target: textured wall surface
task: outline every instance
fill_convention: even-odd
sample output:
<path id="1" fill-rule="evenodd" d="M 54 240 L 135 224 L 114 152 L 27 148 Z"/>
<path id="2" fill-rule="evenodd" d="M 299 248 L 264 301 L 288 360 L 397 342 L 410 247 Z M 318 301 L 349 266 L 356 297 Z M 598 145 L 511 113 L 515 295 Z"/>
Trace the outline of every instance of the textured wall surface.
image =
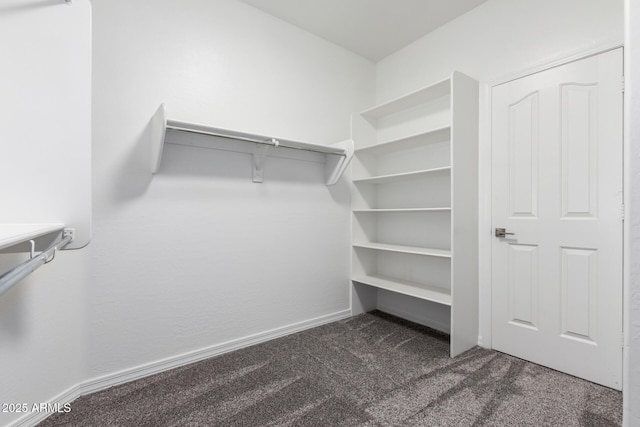
<path id="1" fill-rule="evenodd" d="M 161 102 L 167 102 L 168 118 L 261 134 L 328 144 L 350 138 L 349 114 L 372 104 L 376 71 L 372 63 L 235 0 L 142 1 L 94 0 L 94 10 L 94 238 L 91 245 L 91 284 L 88 290 L 88 378 L 108 374 L 349 308 L 349 233 L 350 187 L 346 178 L 333 187 L 324 186 L 321 164 L 272 158 L 266 159 L 264 184 L 251 183 L 251 158 L 249 154 L 167 145 L 158 174 L 150 176 L 148 120 Z"/>
<path id="2" fill-rule="evenodd" d="M 560 2 L 552 0 L 530 1 L 490 0 L 471 11 L 383 60 L 378 63 L 377 91 L 376 96 L 379 102 L 391 99 L 430 83 L 445 78 L 454 68 L 484 82 L 491 82 L 532 67 L 552 62 L 610 41 L 622 44 L 623 40 L 623 0 L 564 0 Z"/>

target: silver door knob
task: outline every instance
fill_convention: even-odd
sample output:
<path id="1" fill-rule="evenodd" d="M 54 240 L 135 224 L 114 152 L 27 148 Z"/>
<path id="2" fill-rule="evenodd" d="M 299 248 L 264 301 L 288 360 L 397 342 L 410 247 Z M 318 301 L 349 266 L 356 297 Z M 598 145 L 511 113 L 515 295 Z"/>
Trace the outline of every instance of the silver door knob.
<path id="1" fill-rule="evenodd" d="M 495 236 L 500 238 L 501 237 L 505 237 L 508 235 L 514 235 L 514 233 L 508 232 L 507 233 L 505 228 L 495 228 Z"/>

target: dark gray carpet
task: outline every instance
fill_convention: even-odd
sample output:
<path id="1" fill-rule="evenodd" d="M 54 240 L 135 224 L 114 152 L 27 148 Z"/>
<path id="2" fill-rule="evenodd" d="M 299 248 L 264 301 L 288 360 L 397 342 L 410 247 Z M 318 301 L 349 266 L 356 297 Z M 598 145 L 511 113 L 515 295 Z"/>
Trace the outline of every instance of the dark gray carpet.
<path id="1" fill-rule="evenodd" d="M 72 403 L 72 412 L 52 415 L 42 426 L 341 426 L 620 426 L 622 418 L 622 398 L 619 392 L 496 352 L 475 348 L 454 359 L 448 358 L 448 337 L 432 330 L 379 312 L 373 312 L 292 335 L 119 386 L 81 398 Z"/>

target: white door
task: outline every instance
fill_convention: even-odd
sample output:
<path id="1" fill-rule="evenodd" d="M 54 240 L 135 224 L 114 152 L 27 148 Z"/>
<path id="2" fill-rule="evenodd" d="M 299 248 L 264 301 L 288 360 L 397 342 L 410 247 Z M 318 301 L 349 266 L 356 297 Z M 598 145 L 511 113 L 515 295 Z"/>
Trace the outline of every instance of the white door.
<path id="1" fill-rule="evenodd" d="M 495 87 L 492 91 L 492 219 L 494 228 L 504 228 L 508 235 L 492 239 L 492 336 L 494 349 L 616 389 L 621 389 L 622 366 L 623 172 L 623 127 L 622 48 L 524 77 Z"/>

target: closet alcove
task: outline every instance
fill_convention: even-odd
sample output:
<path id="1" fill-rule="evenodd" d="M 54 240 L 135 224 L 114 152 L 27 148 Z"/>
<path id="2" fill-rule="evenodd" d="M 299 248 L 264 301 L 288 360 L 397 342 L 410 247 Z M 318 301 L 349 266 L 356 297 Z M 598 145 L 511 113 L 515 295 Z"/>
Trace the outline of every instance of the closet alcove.
<path id="1" fill-rule="evenodd" d="M 476 345 L 478 334 L 478 82 L 455 70 L 449 78 L 352 116 L 352 137 L 356 145 L 353 169 L 352 216 L 352 307 L 354 314 L 379 308 L 378 290 L 395 293 L 447 307 L 450 311 L 448 328 L 451 338 L 451 355 L 455 356 Z"/>

